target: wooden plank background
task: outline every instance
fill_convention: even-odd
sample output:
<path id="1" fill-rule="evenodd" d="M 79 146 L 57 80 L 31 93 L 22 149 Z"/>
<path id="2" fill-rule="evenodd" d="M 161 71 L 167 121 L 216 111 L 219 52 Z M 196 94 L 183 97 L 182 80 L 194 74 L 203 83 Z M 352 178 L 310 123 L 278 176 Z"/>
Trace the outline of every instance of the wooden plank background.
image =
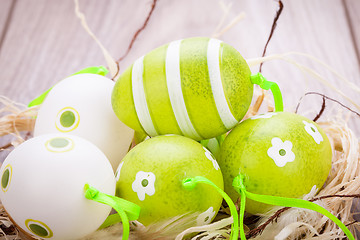
<path id="1" fill-rule="evenodd" d="M 18 102 L 25 104 L 63 78 L 78 70 L 89 66 L 106 64 L 103 54 L 95 43 L 82 27 L 74 12 L 74 2 L 70 0 L 35 0 L 31 1 L 21 0 L 0 0 L 0 94 Z M 301 56 L 289 56 L 299 63 L 315 70 L 337 89 L 341 91 L 356 104 L 360 105 L 359 91 L 360 81 L 360 0 L 283 0 L 284 10 L 278 22 L 276 30 L 268 48 L 267 55 L 291 52 L 300 52 L 309 54 L 323 61 L 355 85 L 351 87 L 318 63 Z M 267 39 L 278 5 L 277 1 L 261 0 L 159 0 L 147 27 L 139 36 L 128 56 L 120 64 L 121 72 L 136 59 L 156 47 L 177 39 L 198 36 L 212 36 L 219 23 L 224 16 L 223 4 L 229 8 L 225 21 L 225 26 L 240 13 L 245 13 L 246 17 L 219 38 L 232 45 L 247 59 L 260 57 Z M 134 33 L 141 27 L 152 4 L 152 0 L 105 0 L 101 1 L 89 0 L 80 0 L 80 9 L 86 16 L 89 26 L 115 59 L 123 55 L 126 51 Z M 285 108 L 293 112 L 304 92 L 313 91 L 326 94 L 360 113 L 360 109 L 333 90 L 301 71 L 293 65 L 281 60 L 273 60 L 263 64 L 263 73 L 269 80 L 277 81 L 283 91 Z M 321 120 L 332 119 L 342 110 L 341 117 L 347 117 L 349 126 L 360 136 L 359 117 L 342 108 L 338 104 L 327 102 L 327 107 Z M 313 118 L 321 107 L 322 98 L 318 96 L 309 96 L 302 103 L 298 113 Z M 251 71 L 258 72 L 258 66 L 253 66 Z M 0 138 L 0 143 L 6 142 L 5 138 Z M 4 154 L 0 154 L 0 161 L 4 159 Z"/>
<path id="2" fill-rule="evenodd" d="M 74 2 L 70 0 L 60 1 L 35 0 L 31 1 L 21 0 L 0 0 L 0 32 L 2 41 L 0 47 L 0 95 L 4 95 L 17 102 L 25 104 L 63 78 L 82 68 L 94 65 L 105 65 L 106 63 L 101 51 L 92 38 L 85 32 L 74 12 Z M 278 5 L 277 1 L 259 0 L 181 0 L 159 0 L 147 27 L 139 36 L 128 56 L 120 63 L 121 71 L 125 70 L 135 59 L 156 47 L 176 39 L 198 36 L 211 36 L 225 14 L 222 5 L 230 7 L 226 16 L 225 25 L 243 11 L 246 17 L 219 38 L 232 45 L 247 59 L 260 57 L 269 33 Z M 360 63 L 359 59 L 360 33 L 360 0 L 284 0 L 284 10 L 278 22 L 276 30 L 268 48 L 267 55 L 291 52 L 300 52 L 309 54 L 321 60 L 358 87 L 360 86 Z M 126 51 L 132 37 L 144 21 L 152 5 L 152 0 L 106 0 L 102 1 L 88 0 L 80 0 L 80 9 L 86 16 L 88 25 L 115 59 L 123 55 Z M 305 92 L 316 91 L 338 100 L 351 108 L 360 112 L 358 108 L 328 87 L 301 71 L 293 65 L 281 60 L 273 60 L 263 64 L 263 73 L 269 80 L 277 81 L 283 91 L 285 108 L 292 112 Z M 355 87 L 351 87 L 321 65 L 303 56 L 288 56 L 296 61 L 316 71 L 356 104 L 360 106 L 359 91 Z M 359 118 L 336 104 L 327 101 L 327 107 L 321 120 L 332 118 L 340 111 L 349 119 L 349 126 L 360 135 Z M 313 118 L 321 107 L 322 98 L 318 96 L 307 96 L 302 103 L 298 113 Z M 257 72 L 259 68 L 255 66 L 252 71 Z"/>

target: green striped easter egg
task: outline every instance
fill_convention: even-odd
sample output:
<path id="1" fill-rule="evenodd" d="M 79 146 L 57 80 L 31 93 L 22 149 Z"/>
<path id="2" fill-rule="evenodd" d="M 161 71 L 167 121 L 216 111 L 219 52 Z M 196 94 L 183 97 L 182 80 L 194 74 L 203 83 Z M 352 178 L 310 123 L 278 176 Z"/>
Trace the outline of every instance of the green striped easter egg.
<path id="1" fill-rule="evenodd" d="M 243 118 L 249 107 L 253 93 L 253 85 L 250 79 L 251 72 L 245 60 L 233 47 L 217 39 L 205 38 L 191 38 L 172 42 L 156 49 L 135 61 L 120 77 L 116 83 L 112 95 L 112 106 L 119 119 L 127 125 L 137 131 L 142 131 L 151 136 L 167 134 L 178 134 L 198 140 L 211 138 L 223 134 L 232 128 Z"/>

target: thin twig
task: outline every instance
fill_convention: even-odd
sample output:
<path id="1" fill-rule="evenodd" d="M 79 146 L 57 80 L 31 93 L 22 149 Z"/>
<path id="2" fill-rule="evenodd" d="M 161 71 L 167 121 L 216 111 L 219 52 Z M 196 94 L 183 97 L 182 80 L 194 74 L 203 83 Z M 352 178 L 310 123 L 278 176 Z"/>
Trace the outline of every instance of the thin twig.
<path id="1" fill-rule="evenodd" d="M 118 63 L 124 59 L 128 54 L 132 48 L 134 43 L 136 40 L 138 36 L 146 27 L 147 26 L 150 19 L 154 11 L 158 0 L 153 0 L 151 8 L 142 26 L 137 30 L 133 36 L 133 37 L 129 45 L 127 50 L 124 55 L 119 58 L 116 62 Z"/>
<path id="2" fill-rule="evenodd" d="M 275 17 L 273 21 L 272 27 L 270 33 L 270 34 L 264 48 L 263 52 L 262 57 L 264 57 L 266 53 L 267 47 L 272 37 L 277 25 L 277 22 L 282 12 L 283 8 L 283 4 L 281 0 L 278 1 L 279 5 L 279 8 L 276 13 Z M 262 67 L 263 63 L 262 61 L 259 68 L 259 72 L 263 71 L 262 70 Z"/>
<path id="3" fill-rule="evenodd" d="M 253 229 L 246 234 L 246 238 L 252 238 L 262 233 L 268 225 L 277 219 L 281 214 L 282 213 L 291 208 L 289 207 L 285 207 L 276 211 L 273 215 L 269 217 L 267 221 L 259 226 L 257 228 Z"/>
<path id="4" fill-rule="evenodd" d="M 323 113 L 325 109 L 326 105 L 325 97 L 322 97 L 322 101 L 323 100 L 321 108 L 319 112 L 315 117 L 313 120 L 315 122 L 320 118 Z"/>
<path id="5" fill-rule="evenodd" d="M 358 221 L 355 220 L 355 221 L 349 223 L 345 225 L 347 227 L 352 225 L 358 222 Z"/>
<path id="6" fill-rule="evenodd" d="M 303 97 L 301 97 L 298 103 L 295 111 L 296 114 L 302 101 L 305 96 L 313 94 L 314 95 L 319 95 L 328 100 L 330 100 L 338 104 L 349 111 L 355 114 L 359 117 L 360 117 L 360 113 L 357 112 L 348 107 L 337 100 L 329 97 L 323 94 L 316 92 L 309 92 L 305 93 Z"/>
<path id="7" fill-rule="evenodd" d="M 28 131 L 25 136 L 24 139 L 25 141 L 29 139 L 31 137 L 32 133 L 31 131 Z"/>
<path id="8" fill-rule="evenodd" d="M 341 198 L 360 198 L 360 194 L 343 195 L 342 195 L 335 194 L 333 195 L 327 195 L 314 198 L 308 201 L 312 202 L 325 199 L 330 198 L 338 197 Z"/>
<path id="9" fill-rule="evenodd" d="M 11 143 L 7 143 L 9 144 L 6 144 L 0 147 L 0 152 L 1 152 L 13 146 Z"/>
<path id="10" fill-rule="evenodd" d="M 132 48 L 134 43 L 136 40 L 138 36 L 146 27 L 155 8 L 158 0 L 153 0 L 153 2 L 150 10 L 143 24 L 135 33 L 124 55 L 119 58 L 116 62 L 117 67 L 117 71 L 115 75 L 113 76 L 112 80 L 114 80 L 118 75 L 120 70 L 120 66 L 119 64 L 128 54 Z"/>

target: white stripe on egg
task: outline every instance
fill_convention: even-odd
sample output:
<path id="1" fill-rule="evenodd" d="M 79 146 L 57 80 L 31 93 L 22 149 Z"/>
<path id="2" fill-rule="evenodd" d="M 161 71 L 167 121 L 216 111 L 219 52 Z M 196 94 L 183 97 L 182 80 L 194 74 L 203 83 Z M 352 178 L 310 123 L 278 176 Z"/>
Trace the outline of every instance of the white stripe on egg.
<path id="1" fill-rule="evenodd" d="M 133 98 L 136 112 L 139 119 L 140 123 L 148 135 L 153 136 L 159 135 L 158 134 L 153 124 L 148 107 L 146 99 L 144 87 L 143 82 L 143 74 L 144 68 L 143 64 L 144 56 L 135 61 L 133 65 L 132 72 L 132 86 Z"/>
<path id="2" fill-rule="evenodd" d="M 167 85 L 171 104 L 177 122 L 183 134 L 188 137 L 197 139 L 201 139 L 200 135 L 197 132 L 192 124 L 187 111 L 182 91 L 181 83 L 180 68 L 180 51 L 181 39 L 170 43 L 167 49 L 165 64 L 166 76 Z"/>
<path id="3" fill-rule="evenodd" d="M 224 125 L 227 129 L 231 129 L 232 127 L 238 123 L 238 122 L 231 112 L 226 99 L 222 83 L 220 71 L 219 53 L 220 51 L 221 41 L 216 39 L 210 39 L 208 44 L 207 57 L 209 76 L 214 99 L 217 110 Z"/>

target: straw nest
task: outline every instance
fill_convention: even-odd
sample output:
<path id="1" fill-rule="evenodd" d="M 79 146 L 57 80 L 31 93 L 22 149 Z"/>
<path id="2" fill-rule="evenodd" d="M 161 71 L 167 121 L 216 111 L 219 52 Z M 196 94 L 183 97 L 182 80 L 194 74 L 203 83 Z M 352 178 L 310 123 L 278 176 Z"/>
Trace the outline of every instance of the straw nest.
<path id="1" fill-rule="evenodd" d="M 360 190 L 360 162 L 360 149 L 359 140 L 352 130 L 348 128 L 346 122 L 339 117 L 318 123 L 325 131 L 331 141 L 333 152 L 332 169 L 324 186 L 317 194 L 315 189 L 302 198 L 312 201 L 324 207 L 340 219 L 355 235 L 359 226 L 356 215 Z M 340 239 L 345 235 L 335 224 L 322 215 L 312 211 L 303 209 L 274 207 L 274 209 L 266 214 L 258 217 L 247 216 L 245 223 L 247 223 L 246 229 L 248 239 Z M 229 237 L 232 219 L 227 208 L 223 206 L 212 224 L 201 226 L 196 226 L 196 214 L 191 214 L 180 216 L 150 225 L 146 227 L 136 221 L 131 224 L 132 228 L 130 239 L 225 239 Z M 20 143 L 31 137 L 38 108 L 30 108 L 14 102 L 3 96 L 0 99 L 0 137 L 9 139 L 9 143 L 1 148 L 2 158 Z M 23 239 L 27 237 L 16 228 L 7 215 L 4 209 L 0 205 L 0 232 L 4 239 Z M 99 239 L 119 239 L 122 232 L 121 223 L 116 225 L 100 230 L 85 238 L 86 240 Z M 266 98 L 259 89 L 255 94 L 257 99 L 248 111 L 246 118 L 256 114 Z M 272 110 L 272 106 L 268 105 L 268 110 Z"/>
<path id="2" fill-rule="evenodd" d="M 360 192 L 360 147 L 358 138 L 340 114 L 335 116 L 327 116 L 327 121 L 317 122 L 324 130 L 328 136 L 332 145 L 333 152 L 332 169 L 322 189 L 318 192 L 314 189 L 302 198 L 314 202 L 324 207 L 341 220 L 351 231 L 355 235 L 359 229 L 358 217 Z M 248 239 L 341 239 L 345 238 L 344 233 L 331 221 L 326 217 L 310 210 L 294 208 L 286 208 L 274 207 L 271 211 L 261 216 L 246 216 L 245 227 Z M 205 240 L 210 239 L 227 239 L 230 235 L 230 226 L 233 221 L 228 209 L 224 204 L 212 224 L 201 226 L 196 226 L 197 213 L 189 214 L 175 217 L 162 222 L 158 222 L 148 226 L 144 226 L 136 221 L 132 221 L 130 239 L 157 239 L 161 240 L 174 239 L 178 240 L 183 239 Z M 31 137 L 38 108 L 29 108 L 0 95 L 0 139 L 8 143 L 1 147 L 0 157 L 4 158 L 11 150 L 22 142 Z M 331 72 L 351 88 L 360 91 L 358 87 L 335 72 L 329 66 L 309 55 L 293 52 L 246 60 L 251 67 L 266 61 L 277 59 L 287 61 L 329 87 L 342 96 L 359 109 L 360 107 L 355 102 L 329 83 L 313 70 L 292 60 L 291 56 L 300 55 L 320 64 Z M 20 231 L 11 221 L 4 209 L 0 204 L 0 239 L 25 239 L 31 238 Z M 96 37 L 87 25 L 84 14 L 79 11 L 78 0 L 75 0 L 75 11 L 87 33 L 95 40 L 103 53 L 113 79 L 119 74 L 118 65 Z M 121 238 L 122 233 L 122 227 L 120 223 L 104 229 L 97 231 L 82 240 L 105 239 L 109 240 Z M 268 97 L 263 91 L 256 88 L 254 101 L 245 118 L 251 117 L 259 112 L 260 107 L 266 103 L 268 112 L 273 110 Z M 243 14 L 239 14 L 229 25 L 224 27 L 222 21 L 213 37 L 218 37 L 243 18 Z"/>

